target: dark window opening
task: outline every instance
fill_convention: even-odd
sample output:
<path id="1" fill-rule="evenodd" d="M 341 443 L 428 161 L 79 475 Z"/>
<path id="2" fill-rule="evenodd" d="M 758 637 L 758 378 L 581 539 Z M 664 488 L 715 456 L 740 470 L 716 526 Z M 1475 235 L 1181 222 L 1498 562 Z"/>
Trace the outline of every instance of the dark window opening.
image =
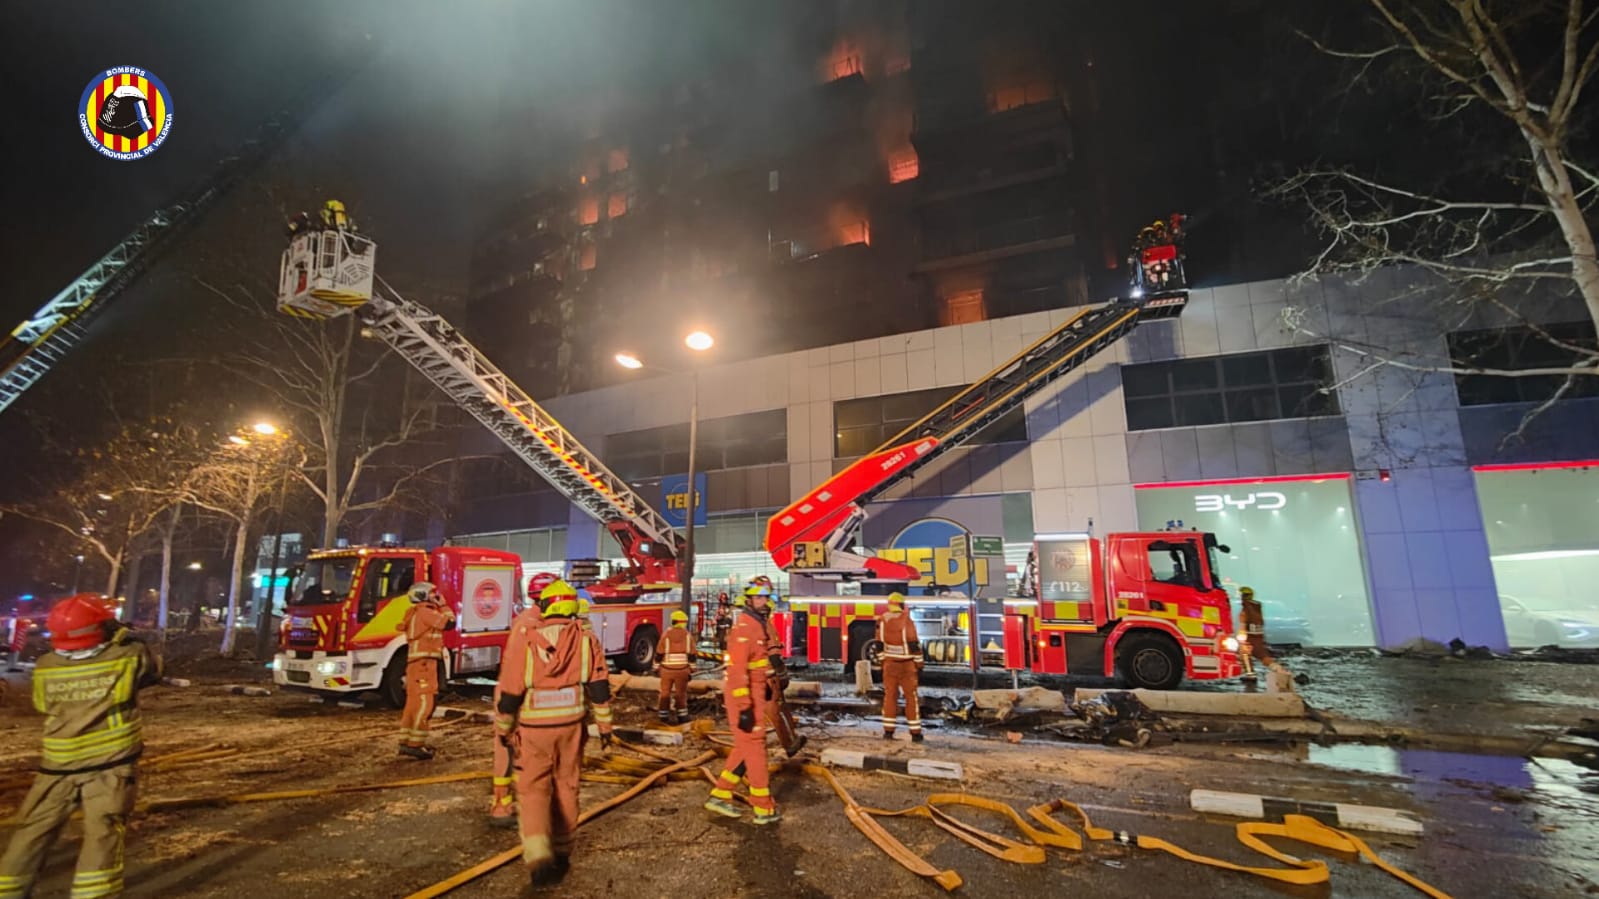
<path id="1" fill-rule="evenodd" d="M 698 426 L 695 468 L 701 472 L 787 462 L 787 410 L 778 409 L 701 421 Z M 620 478 L 633 480 L 686 473 L 688 468 L 689 425 L 684 423 L 675 425 L 609 435 L 606 442 L 606 463 Z"/>
<path id="2" fill-rule="evenodd" d="M 1599 348 L 1593 325 L 1584 321 L 1543 326 L 1537 330 L 1526 327 L 1455 332 L 1448 335 L 1450 354 L 1457 366 L 1510 371 L 1566 368 L 1591 357 Z M 1509 376 L 1458 374 L 1455 378 L 1460 404 L 1464 406 L 1493 404 L 1542 402 L 1550 398 L 1566 381 L 1565 375 Z M 1562 398 L 1599 397 L 1599 376 L 1577 376 Z"/>
<path id="3" fill-rule="evenodd" d="M 866 455 L 903 431 L 965 388 L 940 388 L 834 402 L 835 439 L 834 458 L 851 458 Z M 969 445 L 1025 442 L 1027 438 L 1025 411 L 1019 406 L 965 442 Z"/>
<path id="4" fill-rule="evenodd" d="M 1334 382 L 1329 349 L 1325 346 L 1308 346 L 1254 353 L 1122 366 L 1124 400 L 1129 431 L 1334 415 L 1341 413 L 1336 393 L 1330 390 Z"/>

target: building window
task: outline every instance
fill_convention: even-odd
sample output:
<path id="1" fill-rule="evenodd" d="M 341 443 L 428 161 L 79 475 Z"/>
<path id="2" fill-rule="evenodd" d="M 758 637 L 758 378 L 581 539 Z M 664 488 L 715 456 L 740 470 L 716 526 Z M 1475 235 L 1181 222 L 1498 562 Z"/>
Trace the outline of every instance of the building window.
<path id="1" fill-rule="evenodd" d="M 700 472 L 787 462 L 787 412 L 785 408 L 703 421 L 699 422 L 695 467 Z M 606 442 L 606 462 L 618 476 L 630 481 L 688 472 L 689 425 L 683 424 L 609 435 Z"/>
<path id="2" fill-rule="evenodd" d="M 585 195 L 580 199 L 577 214 L 578 224 L 583 225 L 592 225 L 597 223 L 599 219 L 599 204 L 598 197 L 593 195 Z"/>
<path id="3" fill-rule="evenodd" d="M 1509 371 L 1570 367 L 1599 351 L 1594 328 L 1591 324 L 1574 322 L 1541 326 L 1546 337 L 1527 327 L 1456 332 L 1448 334 L 1450 356 L 1458 366 Z M 1544 401 L 1552 396 L 1567 379 L 1562 374 L 1516 377 L 1462 374 L 1454 376 L 1461 406 Z M 1562 398 L 1599 397 L 1599 377 L 1578 376 Z"/>
<path id="4" fill-rule="evenodd" d="M 619 191 L 609 194 L 607 213 L 608 218 L 613 219 L 621 217 L 627 213 L 628 209 L 628 195 L 624 192 Z"/>
<path id="5" fill-rule="evenodd" d="M 954 294 L 944 298 L 940 325 L 950 326 L 982 321 L 986 319 L 983 290 L 972 290 Z"/>
<path id="6" fill-rule="evenodd" d="M 629 154 L 627 148 L 617 148 L 609 151 L 607 159 L 607 171 L 610 173 L 616 173 L 626 170 L 629 166 Z"/>
<path id="7" fill-rule="evenodd" d="M 852 458 L 866 455 L 881 446 L 965 388 L 940 388 L 834 402 L 835 436 L 834 458 Z M 1018 407 L 969 440 L 967 444 L 990 444 L 1027 441 L 1025 416 L 1022 407 Z"/>
<path id="8" fill-rule="evenodd" d="M 585 271 L 593 270 L 596 266 L 597 262 L 597 251 L 596 244 L 592 241 L 587 241 L 581 245 L 579 260 L 579 269 Z"/>
<path id="9" fill-rule="evenodd" d="M 1321 392 L 1334 384 L 1329 350 L 1325 345 L 1279 349 L 1272 351 L 1122 366 L 1122 377 L 1128 426 L 1130 431 L 1333 415 L 1341 413 L 1335 392 Z"/>
<path id="10" fill-rule="evenodd" d="M 889 183 L 896 184 L 915 179 L 919 176 L 919 158 L 914 149 L 908 147 L 892 153 L 888 160 Z"/>

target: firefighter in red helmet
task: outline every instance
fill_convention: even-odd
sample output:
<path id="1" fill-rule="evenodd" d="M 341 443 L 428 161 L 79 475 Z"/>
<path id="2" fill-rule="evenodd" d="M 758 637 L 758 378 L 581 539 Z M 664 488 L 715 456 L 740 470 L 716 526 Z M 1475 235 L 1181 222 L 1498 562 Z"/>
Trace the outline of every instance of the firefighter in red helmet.
<path id="1" fill-rule="evenodd" d="M 73 813 L 82 807 L 84 834 L 70 893 L 79 899 L 116 895 L 123 891 L 124 830 L 135 799 L 135 764 L 143 748 L 138 702 L 139 690 L 160 681 L 161 663 L 145 644 L 119 625 L 110 606 L 95 594 L 80 594 L 59 602 L 47 617 L 53 650 L 39 659 L 33 675 L 33 704 L 46 717 L 39 773 L 17 814 L 18 825 L 0 862 L 0 899 L 19 899 L 30 894 L 49 847 Z"/>

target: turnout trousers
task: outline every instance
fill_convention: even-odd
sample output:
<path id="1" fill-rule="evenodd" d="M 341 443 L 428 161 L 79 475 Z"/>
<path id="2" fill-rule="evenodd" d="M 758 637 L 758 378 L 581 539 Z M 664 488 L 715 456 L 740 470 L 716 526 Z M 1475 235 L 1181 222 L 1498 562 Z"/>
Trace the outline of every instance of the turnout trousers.
<path id="1" fill-rule="evenodd" d="M 671 668 L 663 666 L 660 670 L 660 685 L 658 711 L 662 720 L 666 720 L 668 712 L 672 710 L 674 703 L 677 711 L 686 715 L 687 710 L 688 688 L 692 673 L 692 667 Z"/>
<path id="2" fill-rule="evenodd" d="M 120 895 L 123 891 L 125 827 L 136 798 L 135 764 L 130 762 L 97 771 L 68 774 L 39 773 L 17 814 L 19 823 L 0 862 L 0 899 L 17 899 L 29 895 L 49 848 L 80 804 L 84 815 L 84 838 L 77 860 L 70 895 L 74 899 L 84 899 Z"/>
<path id="3" fill-rule="evenodd" d="M 540 867 L 557 857 L 566 858 L 572 854 L 579 815 L 579 794 L 584 724 L 580 722 L 539 727 L 519 725 L 516 732 L 517 750 L 516 800 L 524 863 L 530 867 Z"/>
<path id="4" fill-rule="evenodd" d="M 427 743 L 431 717 L 435 707 L 439 684 L 440 660 L 433 658 L 408 659 L 406 670 L 406 702 L 400 719 L 400 743 L 405 746 L 422 747 Z"/>
<path id="5" fill-rule="evenodd" d="M 900 697 L 904 698 L 904 712 L 909 731 L 914 735 L 922 732 L 917 693 L 919 684 L 919 674 L 914 659 L 885 658 L 882 663 L 884 696 L 882 715 L 883 730 L 886 735 L 892 735 L 896 728 Z"/>
<path id="6" fill-rule="evenodd" d="M 751 676 L 750 688 L 754 714 L 753 730 L 747 733 L 738 728 L 739 711 L 734 697 L 727 696 L 725 705 L 732 734 L 733 747 L 711 793 L 713 797 L 731 801 L 735 788 L 741 783 L 747 783 L 750 803 L 757 817 L 775 813 L 775 805 L 769 787 L 769 774 L 766 747 L 766 724 L 770 712 L 766 698 L 765 676 Z"/>

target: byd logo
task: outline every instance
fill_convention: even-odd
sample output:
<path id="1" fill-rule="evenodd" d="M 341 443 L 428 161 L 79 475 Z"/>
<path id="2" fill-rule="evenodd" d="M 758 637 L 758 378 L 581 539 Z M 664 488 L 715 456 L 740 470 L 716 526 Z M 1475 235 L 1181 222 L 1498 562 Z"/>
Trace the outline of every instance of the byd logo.
<path id="1" fill-rule="evenodd" d="M 1231 494 L 1201 494 L 1195 496 L 1195 512 L 1217 512 L 1232 508 L 1240 511 L 1251 508 L 1263 510 L 1280 510 L 1287 504 L 1285 495 L 1278 492 L 1269 491 L 1245 494 L 1240 498 L 1236 498 Z"/>

